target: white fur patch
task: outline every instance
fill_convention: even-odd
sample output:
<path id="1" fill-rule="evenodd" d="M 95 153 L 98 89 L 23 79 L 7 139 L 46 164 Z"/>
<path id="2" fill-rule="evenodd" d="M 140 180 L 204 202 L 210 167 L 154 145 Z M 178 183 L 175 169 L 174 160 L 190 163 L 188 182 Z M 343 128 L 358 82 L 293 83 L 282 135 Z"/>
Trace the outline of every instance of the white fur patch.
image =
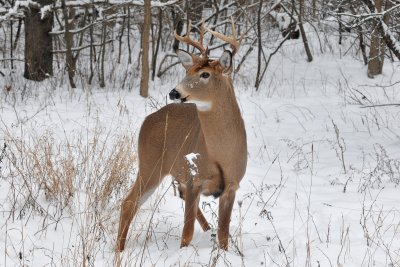
<path id="1" fill-rule="evenodd" d="M 194 103 L 196 106 L 198 111 L 207 111 L 211 109 L 212 107 L 212 103 L 209 101 L 190 100 L 189 100 L 185 103 Z"/>
<path id="2" fill-rule="evenodd" d="M 177 52 L 176 52 L 179 59 L 182 64 L 186 69 L 190 68 L 193 64 L 193 60 L 192 56 L 188 53 L 182 50 L 177 50 Z"/>
<path id="3" fill-rule="evenodd" d="M 221 56 L 219 60 L 220 63 L 222 67 L 226 70 L 230 68 L 232 64 L 232 56 L 230 52 L 228 51 L 224 51 L 224 52 Z"/>

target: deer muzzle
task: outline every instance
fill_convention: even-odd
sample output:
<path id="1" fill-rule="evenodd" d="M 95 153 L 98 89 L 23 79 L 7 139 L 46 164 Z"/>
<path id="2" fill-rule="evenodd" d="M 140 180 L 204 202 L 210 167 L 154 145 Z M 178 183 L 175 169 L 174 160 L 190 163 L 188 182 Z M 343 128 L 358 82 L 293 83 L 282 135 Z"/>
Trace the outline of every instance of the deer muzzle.
<path id="1" fill-rule="evenodd" d="M 172 100 L 179 99 L 181 98 L 181 94 L 175 89 L 174 89 L 172 90 L 171 90 L 169 94 L 169 98 Z"/>

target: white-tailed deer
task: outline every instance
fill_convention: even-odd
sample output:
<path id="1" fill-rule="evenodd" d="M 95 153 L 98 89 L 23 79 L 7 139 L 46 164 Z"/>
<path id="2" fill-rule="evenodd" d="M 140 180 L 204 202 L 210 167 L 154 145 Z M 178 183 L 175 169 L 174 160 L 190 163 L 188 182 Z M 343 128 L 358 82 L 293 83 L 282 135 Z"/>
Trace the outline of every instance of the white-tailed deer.
<path id="1" fill-rule="evenodd" d="M 199 41 L 195 41 L 189 37 L 189 32 L 184 38 L 175 33 L 175 38 L 195 47 L 202 53 L 198 56 L 178 49 L 176 52 L 186 71 L 186 77 L 169 93 L 170 99 L 179 99 L 182 103 L 169 104 L 146 118 L 140 130 L 138 143 L 139 171 L 134 185 L 122 203 L 116 251 L 124 250 L 128 229 L 133 218 L 140 206 L 154 191 L 165 176 L 171 174 L 179 184 L 178 188 L 180 195 L 185 201 L 184 224 L 180 247 L 188 246 L 192 240 L 196 218 L 204 231 L 210 230 L 210 226 L 198 207 L 200 194 L 211 195 L 219 198 L 218 242 L 221 248 L 227 250 L 228 246 L 229 228 L 230 220 L 236 192 L 245 173 L 247 162 L 247 148 L 245 126 L 235 96 L 231 78 L 232 66 L 232 58 L 242 42 L 237 40 L 235 29 L 232 22 L 232 36 L 229 37 L 201 26 Z M 226 50 L 218 60 L 208 58 L 208 49 L 203 47 L 203 35 L 205 31 L 211 32 L 214 36 L 230 44 L 232 48 L 232 52 Z M 191 177 L 185 155 L 196 152 L 199 156 L 196 161 L 197 173 L 195 177 Z"/>

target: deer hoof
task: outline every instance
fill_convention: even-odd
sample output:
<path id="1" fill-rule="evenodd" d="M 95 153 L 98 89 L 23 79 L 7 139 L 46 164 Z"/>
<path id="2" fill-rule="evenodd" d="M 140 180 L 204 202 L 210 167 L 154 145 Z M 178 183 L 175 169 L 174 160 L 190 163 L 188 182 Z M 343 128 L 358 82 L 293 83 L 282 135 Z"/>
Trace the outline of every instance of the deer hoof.
<path id="1" fill-rule="evenodd" d="M 219 247 L 224 250 L 227 251 L 228 249 L 228 245 L 229 241 L 228 240 L 228 236 L 219 236 Z"/>
<path id="2" fill-rule="evenodd" d="M 181 241 L 181 243 L 180 248 L 187 247 L 188 247 L 190 243 L 191 242 L 184 239 Z"/>

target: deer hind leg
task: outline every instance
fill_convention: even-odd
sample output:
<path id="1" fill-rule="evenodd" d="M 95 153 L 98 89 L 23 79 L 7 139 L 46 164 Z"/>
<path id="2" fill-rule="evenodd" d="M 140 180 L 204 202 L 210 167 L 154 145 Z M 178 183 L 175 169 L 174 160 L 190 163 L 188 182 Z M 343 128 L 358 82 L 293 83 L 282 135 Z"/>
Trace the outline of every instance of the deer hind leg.
<path id="1" fill-rule="evenodd" d="M 233 186 L 228 186 L 224 191 L 221 196 L 219 202 L 219 212 L 218 231 L 218 235 L 219 245 L 223 250 L 228 250 L 229 228 L 230 221 L 236 193 L 237 187 Z"/>
<path id="2" fill-rule="evenodd" d="M 136 180 L 132 188 L 128 194 L 122 202 L 121 209 L 119 226 L 116 251 L 123 251 L 125 246 L 126 239 L 129 228 L 133 218 L 137 212 L 140 207 L 155 190 L 165 175 L 160 175 L 160 169 L 158 164 L 154 171 L 149 174 L 146 172 L 139 172 Z"/>
<path id="3" fill-rule="evenodd" d="M 197 208 L 197 211 L 196 218 L 200 225 L 203 231 L 205 232 L 211 229 L 211 228 L 208 222 L 204 216 L 200 208 Z M 179 192 L 179 195 L 181 199 L 185 200 L 186 188 L 180 183 L 178 188 Z"/>

